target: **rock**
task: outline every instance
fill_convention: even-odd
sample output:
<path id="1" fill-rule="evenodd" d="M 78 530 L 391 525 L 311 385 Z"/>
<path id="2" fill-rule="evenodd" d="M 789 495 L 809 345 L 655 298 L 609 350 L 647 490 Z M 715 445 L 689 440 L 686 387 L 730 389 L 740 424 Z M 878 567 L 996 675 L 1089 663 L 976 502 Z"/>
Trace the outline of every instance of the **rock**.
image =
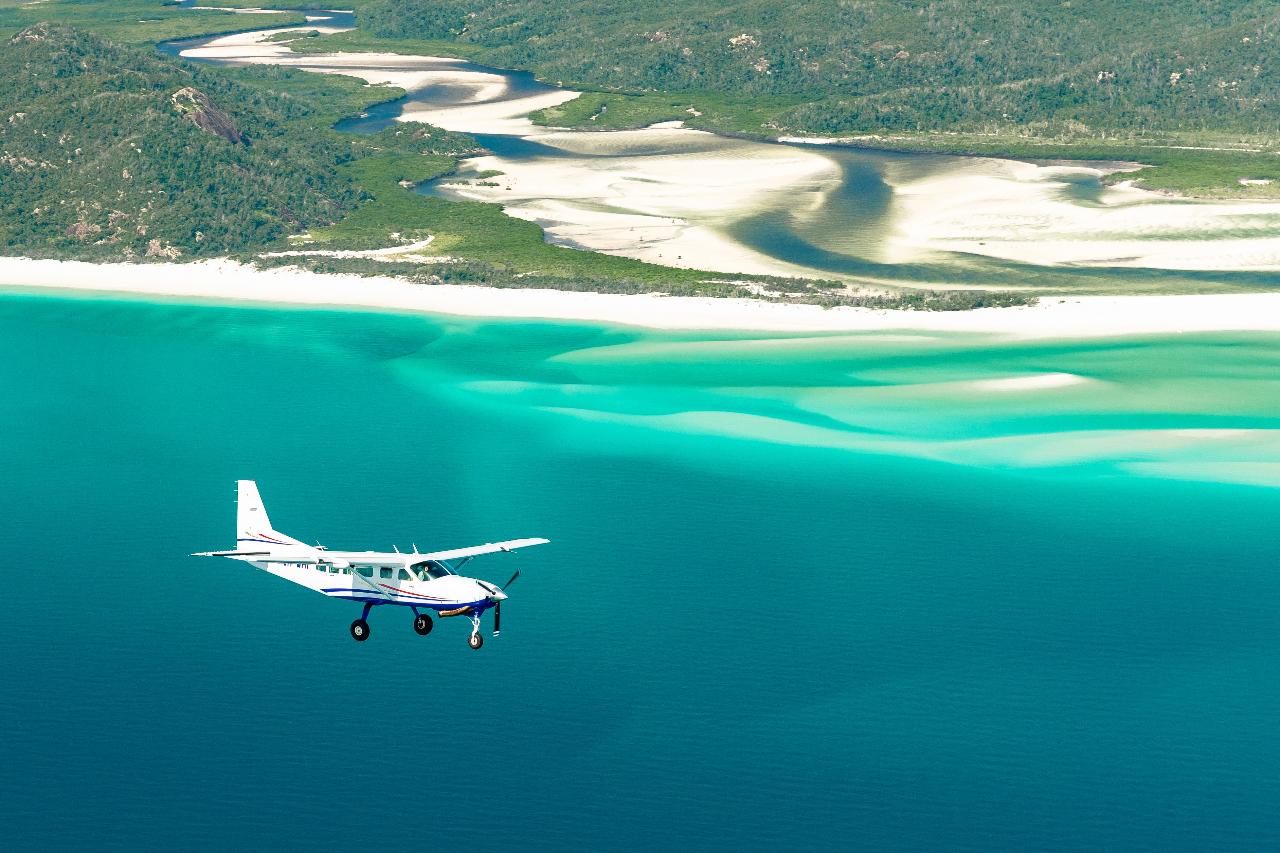
<path id="1" fill-rule="evenodd" d="M 20 31 L 10 38 L 10 43 L 16 45 L 25 42 L 38 42 L 47 39 L 51 33 L 51 24 L 45 22 L 41 22 L 30 26 Z"/>
<path id="2" fill-rule="evenodd" d="M 159 239 L 153 239 L 148 241 L 146 253 L 146 257 L 161 257 L 171 259 L 175 259 L 181 255 L 181 251 L 176 247 L 162 243 Z"/>
<path id="3" fill-rule="evenodd" d="M 81 220 L 69 226 L 66 230 L 66 235 L 75 239 L 83 241 L 102 230 L 101 226 Z"/>
<path id="4" fill-rule="evenodd" d="M 248 144 L 247 138 L 242 134 L 232 118 L 212 103 L 206 94 L 193 87 L 183 87 L 172 94 L 170 99 L 176 110 L 187 117 L 198 127 L 205 131 L 221 137 L 235 144 Z"/>

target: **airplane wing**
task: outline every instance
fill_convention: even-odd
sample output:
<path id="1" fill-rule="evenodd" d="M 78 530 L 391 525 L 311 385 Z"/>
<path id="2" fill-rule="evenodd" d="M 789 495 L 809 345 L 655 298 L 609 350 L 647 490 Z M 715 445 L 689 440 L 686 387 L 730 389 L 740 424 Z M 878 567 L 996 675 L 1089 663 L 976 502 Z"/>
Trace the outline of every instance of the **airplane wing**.
<path id="1" fill-rule="evenodd" d="M 507 552 L 526 547 L 549 543 L 550 540 L 543 538 L 526 538 L 463 548 L 411 555 L 414 563 L 429 560 L 448 560 L 465 558 L 500 552 Z"/>
<path id="2" fill-rule="evenodd" d="M 281 548 L 274 551 L 243 551 L 239 550 L 203 552 L 192 556 L 251 557 L 254 562 L 265 563 L 307 564 L 312 565 L 319 563 L 331 564 L 340 568 L 347 568 L 353 565 L 381 567 L 403 567 L 431 560 L 443 561 L 466 558 L 493 553 L 513 551 L 520 548 L 549 543 L 546 538 L 525 538 L 456 549 L 424 553 L 334 551 L 324 551 L 307 547 L 296 547 Z"/>

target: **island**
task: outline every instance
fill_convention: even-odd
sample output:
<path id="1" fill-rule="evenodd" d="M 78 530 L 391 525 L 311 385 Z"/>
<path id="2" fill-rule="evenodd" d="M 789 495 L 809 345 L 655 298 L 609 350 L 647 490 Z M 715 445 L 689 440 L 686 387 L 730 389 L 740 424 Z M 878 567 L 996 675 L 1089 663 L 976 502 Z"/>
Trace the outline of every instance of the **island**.
<path id="1" fill-rule="evenodd" d="M 777 16 L 765 2 L 672 12 L 660 4 L 630 4 L 618 15 L 577 15 L 571 7 L 515 2 L 477 12 L 454 2 L 361 2 L 351 11 L 240 8 L 231 3 L 55 2 L 0 7 L 7 89 L 0 96 L 4 271 L 8 284 L 42 285 L 86 276 L 66 262 L 97 263 L 96 286 L 112 289 L 149 278 L 135 267 L 182 265 L 163 276 L 209 296 L 253 293 L 293 302 L 306 290 L 346 304 L 367 304 L 376 289 L 417 294 L 409 303 L 438 310 L 479 286 L 495 291 L 465 301 L 515 305 L 514 290 L 529 291 L 564 315 L 562 293 L 618 295 L 748 302 L 828 316 L 821 324 L 849 324 L 850 309 L 955 311 L 1036 306 L 1041 311 L 1119 299 L 1135 317 L 1151 310 L 1125 298 L 1182 295 L 1201 299 L 1159 303 L 1178 316 L 1257 315 L 1235 296 L 1266 295 L 1280 266 L 1280 205 L 1268 65 L 1248 65 L 1273 43 L 1264 17 L 1243 8 L 1228 21 L 1192 8 L 1169 15 L 1118 3 L 1114 27 L 1062 4 L 1023 4 L 983 16 L 962 4 L 810 4 L 798 15 Z M 660 312 L 715 326 L 704 306 L 666 301 Z M 1170 51 L 1191 67 L 1166 73 Z M 632 309 L 610 309 L 613 319 L 638 316 Z"/>

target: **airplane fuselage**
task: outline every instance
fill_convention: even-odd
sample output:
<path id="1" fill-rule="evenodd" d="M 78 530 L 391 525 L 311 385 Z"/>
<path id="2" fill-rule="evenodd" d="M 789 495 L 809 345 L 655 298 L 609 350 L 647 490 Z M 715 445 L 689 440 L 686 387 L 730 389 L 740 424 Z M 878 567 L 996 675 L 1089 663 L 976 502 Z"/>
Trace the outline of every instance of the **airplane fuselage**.
<path id="1" fill-rule="evenodd" d="M 450 573 L 423 580 L 416 578 L 421 572 L 408 566 L 396 568 L 384 565 L 361 565 L 358 553 L 346 552 L 340 558 L 350 566 L 326 562 L 259 562 L 247 557 L 242 559 L 257 568 L 330 597 L 353 601 L 414 606 L 437 611 L 447 611 L 468 608 L 478 611 L 484 611 L 507 596 L 497 588 L 483 581 Z M 432 570 L 439 573 L 444 564 L 432 562 Z"/>

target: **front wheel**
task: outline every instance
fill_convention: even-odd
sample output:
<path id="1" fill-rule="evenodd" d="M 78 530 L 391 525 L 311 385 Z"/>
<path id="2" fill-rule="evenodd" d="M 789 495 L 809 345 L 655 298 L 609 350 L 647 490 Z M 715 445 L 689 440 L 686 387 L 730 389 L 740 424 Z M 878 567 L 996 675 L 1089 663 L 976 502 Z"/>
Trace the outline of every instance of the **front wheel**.
<path id="1" fill-rule="evenodd" d="M 468 643 L 470 648 L 478 650 L 483 646 L 483 637 L 478 633 L 474 633 L 469 636 Z"/>
<path id="2" fill-rule="evenodd" d="M 428 635 L 433 630 L 433 623 L 430 617 L 425 614 L 418 614 L 414 621 L 414 629 L 416 633 L 422 636 Z"/>
<path id="3" fill-rule="evenodd" d="M 368 639 L 370 632 L 369 624 L 363 619 L 358 619 L 351 623 L 350 630 L 352 636 L 357 642 L 362 642 Z"/>

